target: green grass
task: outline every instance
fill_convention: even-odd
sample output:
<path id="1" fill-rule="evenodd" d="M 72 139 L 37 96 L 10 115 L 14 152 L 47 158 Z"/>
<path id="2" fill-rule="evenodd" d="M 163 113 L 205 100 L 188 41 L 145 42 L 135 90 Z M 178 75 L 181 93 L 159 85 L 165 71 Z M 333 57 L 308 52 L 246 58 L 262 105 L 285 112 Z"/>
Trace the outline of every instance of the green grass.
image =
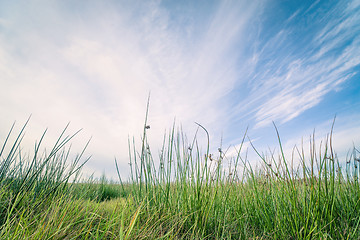
<path id="1" fill-rule="evenodd" d="M 360 239 L 359 229 L 360 223 L 359 152 L 355 147 L 344 164 L 340 164 L 332 147 L 331 132 L 318 150 L 313 137 L 308 150 L 304 147 L 300 149 L 294 148 L 293 158 L 286 160 L 278 133 L 279 154 L 262 155 L 254 148 L 261 163 L 256 169 L 251 165 L 245 154 L 240 154 L 242 149 L 238 149 L 239 155 L 229 159 L 221 149 L 216 157 L 209 154 L 209 142 L 201 147 L 195 138 L 189 142 L 183 132 L 173 129 L 164 139 L 164 144 L 158 155 L 153 155 L 147 140 L 148 127 L 145 120 L 141 149 L 135 149 L 133 142 L 129 146 L 130 170 L 130 180 L 125 182 L 120 178 L 120 184 L 107 180 L 105 176 L 98 179 L 79 180 L 81 168 L 88 159 L 82 159 L 83 152 L 73 160 L 67 145 L 75 135 L 66 135 L 66 128 L 52 148 L 47 154 L 39 152 L 43 137 L 35 146 L 33 155 L 23 155 L 20 148 L 26 124 L 12 143 L 8 143 L 14 129 L 4 139 L 0 154 L 0 239 Z M 199 130 L 208 133 L 206 129 L 199 125 Z M 205 146 L 205 153 L 199 150 Z M 298 159 L 298 166 L 292 163 Z M 243 142 L 247 139 L 245 132 Z"/>

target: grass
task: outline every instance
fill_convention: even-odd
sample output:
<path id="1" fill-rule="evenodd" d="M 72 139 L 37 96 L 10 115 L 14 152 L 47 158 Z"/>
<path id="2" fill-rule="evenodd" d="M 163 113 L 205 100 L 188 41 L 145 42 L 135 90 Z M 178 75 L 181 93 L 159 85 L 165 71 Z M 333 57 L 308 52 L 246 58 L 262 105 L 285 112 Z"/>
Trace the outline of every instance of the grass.
<path id="1" fill-rule="evenodd" d="M 209 139 L 204 152 L 200 151 L 201 147 L 195 138 L 189 142 L 183 132 L 173 129 L 164 139 L 164 144 L 158 156 L 154 156 L 147 140 L 148 125 L 145 119 L 141 148 L 136 150 L 133 143 L 129 144 L 129 153 L 131 174 L 129 181 L 123 182 L 119 174 L 120 185 L 105 178 L 79 181 L 81 168 L 88 159 L 82 159 L 83 152 L 70 161 L 70 151 L 67 145 L 77 133 L 66 136 L 66 128 L 48 153 L 39 153 L 43 138 L 35 145 L 33 155 L 24 155 L 21 151 L 21 141 L 24 135 L 25 125 L 12 143 L 8 142 L 14 130 L 13 126 L 0 149 L 0 239 L 7 239 L 360 239 L 359 228 L 360 223 L 359 152 L 355 147 L 344 164 L 340 164 L 332 147 L 331 132 L 317 150 L 314 137 L 310 143 L 309 150 L 294 148 L 293 158 L 286 160 L 278 131 L 279 154 L 261 155 L 254 146 L 262 166 L 255 169 L 241 152 L 241 146 L 236 157 L 230 158 L 220 149 L 217 157 L 209 154 Z M 208 133 L 206 129 L 199 125 L 199 130 Z M 299 164 L 294 166 L 297 157 Z M 247 139 L 244 133 L 243 142 Z"/>

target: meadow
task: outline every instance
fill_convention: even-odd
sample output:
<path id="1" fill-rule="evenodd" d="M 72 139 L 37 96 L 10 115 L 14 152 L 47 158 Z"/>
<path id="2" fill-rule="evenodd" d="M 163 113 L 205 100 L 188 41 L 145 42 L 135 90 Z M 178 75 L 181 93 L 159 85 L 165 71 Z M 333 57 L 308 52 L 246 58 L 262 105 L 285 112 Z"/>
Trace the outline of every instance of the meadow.
<path id="1" fill-rule="evenodd" d="M 278 152 L 263 156 L 254 146 L 253 150 L 258 154 L 259 165 L 255 168 L 239 148 L 237 156 L 227 157 L 225 150 L 219 148 L 217 156 L 209 154 L 210 142 L 201 147 L 195 137 L 189 141 L 183 132 L 174 128 L 164 138 L 164 143 L 158 154 L 154 155 L 147 140 L 148 125 L 145 120 L 140 149 L 135 149 L 135 142 L 129 142 L 130 180 L 122 179 L 119 171 L 119 180 L 115 182 L 108 180 L 105 175 L 99 179 L 81 179 L 81 170 L 88 159 L 83 159 L 83 152 L 79 153 L 75 158 L 71 158 L 69 144 L 77 133 L 68 136 L 64 130 L 51 150 L 44 152 L 39 151 L 43 138 L 36 144 L 32 154 L 23 154 L 21 148 L 21 143 L 26 125 L 16 134 L 13 126 L 6 137 L 1 136 L 0 155 L 0 239 L 360 239 L 359 224 L 360 224 L 359 151 L 354 146 L 346 160 L 341 163 L 332 147 L 332 136 L 331 131 L 319 148 L 315 143 L 315 135 L 309 145 L 294 149 L 293 157 L 288 160 L 285 156 L 278 133 Z M 208 133 L 206 129 L 199 125 L 199 130 Z M 298 164 L 293 164 L 296 157 Z M 247 139 L 244 133 L 243 142 Z M 113 167 L 117 167 L 116 160 Z"/>

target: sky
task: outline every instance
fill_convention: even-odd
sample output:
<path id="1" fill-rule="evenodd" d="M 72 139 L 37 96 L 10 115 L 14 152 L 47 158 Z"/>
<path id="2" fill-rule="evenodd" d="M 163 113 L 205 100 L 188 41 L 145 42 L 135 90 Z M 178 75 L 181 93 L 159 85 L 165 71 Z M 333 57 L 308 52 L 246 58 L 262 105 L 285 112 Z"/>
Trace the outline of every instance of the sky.
<path id="1" fill-rule="evenodd" d="M 13 122 L 17 133 L 31 114 L 22 147 L 31 150 L 47 128 L 44 148 L 53 144 L 66 125 L 70 122 L 69 133 L 83 129 L 72 141 L 73 151 L 79 151 L 91 137 L 85 156 L 92 156 L 83 169 L 85 175 L 99 176 L 104 173 L 107 177 L 116 179 L 114 157 L 118 160 L 121 173 L 125 178 L 129 175 L 128 137 L 140 142 L 145 117 L 147 100 L 150 93 L 148 136 L 152 149 L 159 149 L 165 132 L 171 128 L 174 122 L 191 138 L 195 134 L 198 122 L 209 131 L 212 151 L 220 146 L 229 150 L 229 155 L 234 154 L 247 128 L 247 147 L 250 139 L 259 151 L 275 148 L 278 143 L 273 121 L 279 131 L 284 148 L 289 152 L 293 146 L 308 141 L 314 130 L 318 139 L 323 139 L 330 130 L 336 115 L 333 137 L 334 147 L 341 158 L 354 146 L 360 148 L 360 0 L 338 1 L 305 1 L 255 0 L 222 1 L 206 0 L 121 1 L 117 0 L 91 1 L 0 0 L 0 144 L 2 144 Z M 204 133 L 198 133 L 205 149 Z M 249 160 L 254 163 L 260 160 L 256 157 Z"/>

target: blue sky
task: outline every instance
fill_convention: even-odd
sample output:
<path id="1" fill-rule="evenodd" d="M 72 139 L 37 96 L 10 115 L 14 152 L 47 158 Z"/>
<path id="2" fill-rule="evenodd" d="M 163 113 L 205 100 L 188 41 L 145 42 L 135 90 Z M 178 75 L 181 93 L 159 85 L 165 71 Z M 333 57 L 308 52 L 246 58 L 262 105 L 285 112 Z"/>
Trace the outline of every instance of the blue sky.
<path id="1" fill-rule="evenodd" d="M 0 140 L 3 140 L 15 119 L 18 127 L 32 114 L 31 120 L 24 141 L 24 148 L 31 149 L 35 140 L 39 139 L 43 130 L 49 128 L 46 141 L 51 144 L 67 123 L 71 121 L 70 132 L 82 128 L 82 133 L 74 140 L 74 150 L 80 149 L 92 135 L 92 140 L 87 152 L 92 158 L 85 168 L 84 172 L 99 175 L 104 172 L 110 177 L 115 177 L 113 158 L 118 157 L 123 175 L 128 174 L 127 141 L 129 135 L 139 140 L 143 124 L 148 93 L 151 92 L 149 123 L 152 127 L 149 136 L 153 149 L 160 147 L 164 131 L 170 128 L 175 118 L 191 138 L 196 131 L 195 121 L 206 127 L 210 133 L 213 150 L 217 148 L 221 141 L 224 147 L 238 145 L 246 128 L 249 136 L 260 151 L 276 146 L 276 135 L 272 122 L 276 124 L 280 132 L 284 146 L 289 150 L 303 138 L 307 140 L 315 128 L 317 138 L 322 139 L 330 130 L 333 117 L 337 115 L 334 134 L 334 145 L 340 156 L 354 145 L 360 147 L 360 1 L 168 1 L 0 1 L 0 111 Z"/>

